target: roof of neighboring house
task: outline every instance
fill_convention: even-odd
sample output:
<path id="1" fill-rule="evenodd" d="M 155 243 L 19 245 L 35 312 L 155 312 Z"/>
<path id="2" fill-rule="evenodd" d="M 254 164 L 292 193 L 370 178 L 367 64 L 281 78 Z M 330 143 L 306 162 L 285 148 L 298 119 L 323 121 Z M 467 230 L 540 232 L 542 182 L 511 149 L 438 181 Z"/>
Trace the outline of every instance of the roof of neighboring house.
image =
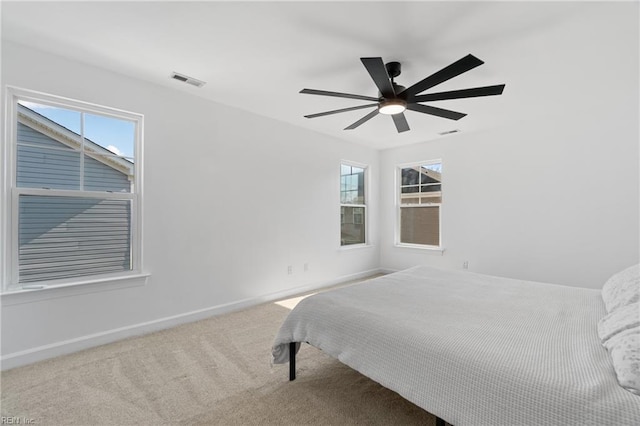
<path id="1" fill-rule="evenodd" d="M 412 169 L 421 174 L 424 175 L 423 178 L 426 177 L 429 179 L 429 182 L 422 182 L 425 183 L 438 183 L 442 181 L 441 173 L 437 171 L 421 166 L 414 166 L 408 168 Z"/>
<path id="2" fill-rule="evenodd" d="M 18 104 L 18 122 L 19 122 L 55 140 L 60 143 L 76 150 L 80 149 L 83 139 L 81 135 L 21 104 Z M 134 173 L 134 163 L 125 158 L 118 156 L 109 150 L 94 142 L 87 138 L 84 138 L 84 151 L 94 159 L 132 178 Z"/>

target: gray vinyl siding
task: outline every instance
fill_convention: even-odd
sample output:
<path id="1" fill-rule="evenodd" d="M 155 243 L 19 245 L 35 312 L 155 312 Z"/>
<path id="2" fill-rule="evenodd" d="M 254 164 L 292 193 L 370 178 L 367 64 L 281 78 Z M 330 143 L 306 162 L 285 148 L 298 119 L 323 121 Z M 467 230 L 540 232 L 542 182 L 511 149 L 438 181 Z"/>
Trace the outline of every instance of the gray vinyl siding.
<path id="1" fill-rule="evenodd" d="M 57 196 L 23 195 L 19 195 L 19 212 L 18 229 L 19 249 L 18 256 L 20 283 L 86 276 L 131 270 L 131 225 L 132 201 L 126 200 Z M 61 143 L 19 122 L 18 131 L 17 164 L 17 186 L 21 187 L 78 190 L 80 186 L 80 154 Z M 95 159 L 85 156 L 84 167 L 84 189 L 92 191 L 130 192 L 131 184 L 126 175 Z"/>
<path id="2" fill-rule="evenodd" d="M 126 175 L 90 157 L 85 156 L 84 167 L 84 189 L 90 191 L 130 192 L 130 183 Z"/>
<path id="3" fill-rule="evenodd" d="M 17 186 L 22 187 L 60 189 L 76 190 L 80 188 L 80 153 L 49 137 L 19 122 L 18 127 L 17 169 Z M 130 182 L 126 175 L 90 157 L 85 156 L 84 166 L 85 190 L 98 191 L 130 192 Z"/>
<path id="4" fill-rule="evenodd" d="M 66 146 L 55 140 L 35 130 L 28 126 L 18 122 L 17 137 L 18 143 L 24 143 L 35 144 L 42 147 L 57 148 L 65 148 Z"/>
<path id="5" fill-rule="evenodd" d="M 43 188 L 55 189 L 76 190 L 80 190 L 80 152 L 68 150 L 65 151 L 29 146 L 18 145 L 17 152 L 17 171 L 16 182 L 18 187 Z"/>
<path id="6" fill-rule="evenodd" d="M 19 279 L 21 283 L 53 279 L 58 279 L 131 270 L 130 238 L 131 232 L 131 200 L 94 199 L 69 197 L 20 195 L 19 200 Z"/>

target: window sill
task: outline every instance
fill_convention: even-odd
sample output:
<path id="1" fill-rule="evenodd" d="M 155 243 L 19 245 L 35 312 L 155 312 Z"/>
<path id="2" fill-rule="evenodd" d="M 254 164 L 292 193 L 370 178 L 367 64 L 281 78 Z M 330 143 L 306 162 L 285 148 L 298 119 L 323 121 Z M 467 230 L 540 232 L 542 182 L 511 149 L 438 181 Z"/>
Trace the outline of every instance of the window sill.
<path id="1" fill-rule="evenodd" d="M 74 296 L 83 294 L 100 292 L 145 285 L 150 274 L 148 273 L 139 273 L 135 274 L 82 280 L 66 284 L 51 285 L 41 284 L 35 284 L 21 288 L 7 290 L 0 295 L 2 306 L 8 306 L 34 302 L 56 298 Z"/>
<path id="2" fill-rule="evenodd" d="M 398 248 L 405 248 L 421 250 L 429 251 L 437 253 L 443 254 L 445 250 L 444 247 L 438 246 L 431 246 L 415 244 L 408 244 L 396 243 L 394 246 Z"/>
<path id="3" fill-rule="evenodd" d="M 371 244 L 365 244 L 367 243 L 363 244 L 355 244 L 340 246 L 339 249 L 341 251 L 347 251 L 359 249 L 371 248 L 375 247 Z"/>

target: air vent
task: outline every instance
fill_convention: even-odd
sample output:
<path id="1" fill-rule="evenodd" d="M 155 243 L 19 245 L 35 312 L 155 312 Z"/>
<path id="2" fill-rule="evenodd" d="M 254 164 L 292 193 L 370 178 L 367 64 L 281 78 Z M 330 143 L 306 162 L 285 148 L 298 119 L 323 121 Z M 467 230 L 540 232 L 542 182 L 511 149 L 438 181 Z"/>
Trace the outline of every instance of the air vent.
<path id="1" fill-rule="evenodd" d="M 170 78 L 198 87 L 202 87 L 206 83 L 203 81 L 174 72 L 170 75 Z"/>
<path id="2" fill-rule="evenodd" d="M 453 129 L 455 130 L 451 130 L 438 133 L 440 135 L 446 135 L 459 132 L 461 130 L 457 129 Z"/>

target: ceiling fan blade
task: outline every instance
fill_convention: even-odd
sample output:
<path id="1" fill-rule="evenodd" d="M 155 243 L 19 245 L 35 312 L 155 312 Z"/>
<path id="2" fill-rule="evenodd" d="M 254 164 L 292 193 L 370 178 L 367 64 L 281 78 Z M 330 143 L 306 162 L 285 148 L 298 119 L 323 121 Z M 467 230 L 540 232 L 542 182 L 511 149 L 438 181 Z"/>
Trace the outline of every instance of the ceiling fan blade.
<path id="1" fill-rule="evenodd" d="M 392 85 L 383 60 L 379 57 L 372 57 L 370 58 L 361 58 L 361 61 L 365 67 L 384 98 L 395 98 L 395 92 Z"/>
<path id="2" fill-rule="evenodd" d="M 379 105 L 376 103 L 374 104 L 369 104 L 351 107 L 335 110 L 318 113 L 309 115 L 305 115 L 304 117 L 309 118 L 313 118 L 339 113 L 351 111 L 361 109 L 373 107 L 377 107 Z"/>
<path id="3" fill-rule="evenodd" d="M 457 90 L 444 92 L 435 93 L 420 95 L 416 95 L 409 98 L 408 101 L 414 103 L 419 102 L 434 101 L 452 99 L 466 98 L 486 96 L 499 95 L 504 91 L 505 84 L 498 85 Z"/>
<path id="4" fill-rule="evenodd" d="M 345 130 L 351 130 L 356 128 L 362 124 L 369 120 L 375 116 L 378 115 L 379 111 L 380 110 L 376 109 L 371 112 L 352 124 L 344 129 Z"/>
<path id="5" fill-rule="evenodd" d="M 378 102 L 380 99 L 368 96 L 336 92 L 320 90 L 310 89 L 304 88 L 299 93 L 337 97 L 371 101 Z"/>
<path id="6" fill-rule="evenodd" d="M 398 113 L 400 114 L 396 114 L 392 115 L 393 120 L 395 125 L 398 132 L 399 133 L 410 130 L 408 123 L 404 114 L 405 113 Z"/>
<path id="7" fill-rule="evenodd" d="M 409 97 L 422 92 L 434 86 L 450 79 L 483 64 L 484 62 L 470 54 L 466 56 L 420 81 L 401 92 L 402 93 Z"/>
<path id="8" fill-rule="evenodd" d="M 453 111 L 420 104 L 408 104 L 407 109 L 431 115 L 437 116 L 454 120 L 458 120 L 462 118 L 468 114 Z"/>

